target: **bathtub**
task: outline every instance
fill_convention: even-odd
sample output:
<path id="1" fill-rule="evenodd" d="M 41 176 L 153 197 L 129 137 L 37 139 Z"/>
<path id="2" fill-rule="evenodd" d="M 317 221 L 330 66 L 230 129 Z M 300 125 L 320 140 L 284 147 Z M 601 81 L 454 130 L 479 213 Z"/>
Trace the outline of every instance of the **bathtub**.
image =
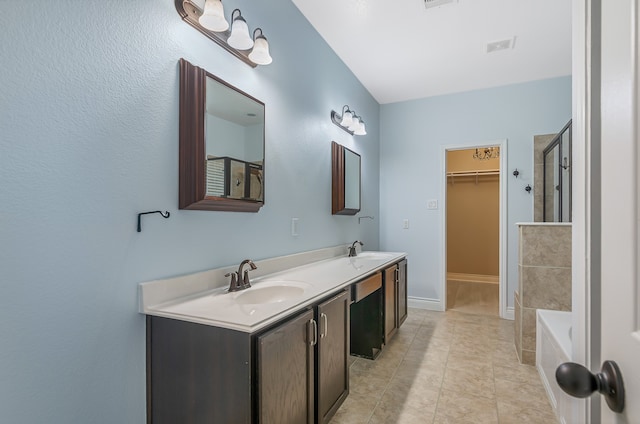
<path id="1" fill-rule="evenodd" d="M 571 327 L 572 319 L 571 312 L 537 309 L 536 357 L 536 366 L 552 406 L 560 422 L 564 424 L 570 424 L 575 422 L 574 415 L 579 405 L 575 404 L 578 400 L 564 393 L 557 383 L 555 377 L 555 370 L 561 363 L 571 361 L 572 355 Z"/>

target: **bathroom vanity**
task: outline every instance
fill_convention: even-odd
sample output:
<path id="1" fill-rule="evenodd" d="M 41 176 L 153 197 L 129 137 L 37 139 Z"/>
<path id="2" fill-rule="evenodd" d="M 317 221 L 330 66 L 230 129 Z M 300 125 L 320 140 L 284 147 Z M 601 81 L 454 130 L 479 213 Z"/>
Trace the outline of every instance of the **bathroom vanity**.
<path id="1" fill-rule="evenodd" d="M 368 323 L 350 319 L 350 308 L 369 299 L 378 299 L 379 323 L 371 331 L 377 335 L 365 350 L 383 349 L 406 317 L 406 261 L 404 253 L 380 252 L 364 252 L 353 258 L 342 255 L 306 262 L 311 259 L 335 254 L 343 248 L 255 262 L 262 273 L 256 276 L 250 289 L 229 294 L 225 287 L 211 287 L 228 269 L 220 269 L 178 278 L 142 283 L 140 287 L 140 311 L 147 315 L 147 414 L 149 423 L 188 423 L 211 422 L 238 423 L 327 423 L 349 394 L 348 358 L 355 328 L 366 328 Z"/>

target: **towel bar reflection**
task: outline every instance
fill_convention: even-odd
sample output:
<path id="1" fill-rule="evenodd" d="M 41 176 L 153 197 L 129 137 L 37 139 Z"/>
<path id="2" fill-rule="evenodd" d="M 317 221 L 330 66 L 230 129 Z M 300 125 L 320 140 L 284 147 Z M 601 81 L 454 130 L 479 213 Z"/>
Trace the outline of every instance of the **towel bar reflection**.
<path id="1" fill-rule="evenodd" d="M 170 212 L 168 211 L 163 212 L 158 210 L 159 211 L 155 211 L 143 212 L 138 214 L 137 225 L 137 232 L 141 232 L 142 231 L 141 226 L 141 217 L 142 215 L 159 213 L 165 219 L 170 217 Z"/>

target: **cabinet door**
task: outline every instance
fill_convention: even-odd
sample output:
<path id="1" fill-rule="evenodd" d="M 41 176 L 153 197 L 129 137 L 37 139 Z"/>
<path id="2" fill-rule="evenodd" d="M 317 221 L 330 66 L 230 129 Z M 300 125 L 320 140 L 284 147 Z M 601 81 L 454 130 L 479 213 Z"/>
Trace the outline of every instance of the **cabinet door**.
<path id="1" fill-rule="evenodd" d="M 317 402 L 316 406 L 317 418 L 317 423 L 327 423 L 335 413 L 349 393 L 349 377 L 348 366 L 349 344 L 349 311 L 350 297 L 348 291 L 344 291 L 338 295 L 318 305 L 317 310 L 317 317 L 319 337 L 317 348 Z"/>
<path id="2" fill-rule="evenodd" d="M 388 344 L 392 336 L 394 335 L 397 328 L 397 299 L 396 276 L 396 271 L 397 267 L 395 265 L 384 270 L 384 316 L 385 344 Z"/>
<path id="3" fill-rule="evenodd" d="M 312 424 L 314 420 L 314 371 L 314 345 L 317 341 L 317 333 L 314 320 L 313 311 L 309 310 L 258 337 L 257 344 L 258 423 L 263 424 L 298 424 L 305 423 Z"/>
<path id="4" fill-rule="evenodd" d="M 252 401 L 251 382 L 251 339 L 249 334 L 232 330 L 156 316 L 147 316 L 147 422 L 155 424 L 198 423 L 221 423 L 248 424 L 252 422 L 251 405 Z"/>
<path id="5" fill-rule="evenodd" d="M 397 270 L 398 274 L 397 279 L 398 283 L 398 316 L 397 327 L 399 328 L 406 319 L 408 314 L 407 303 L 407 260 L 405 259 L 398 263 L 398 267 Z"/>

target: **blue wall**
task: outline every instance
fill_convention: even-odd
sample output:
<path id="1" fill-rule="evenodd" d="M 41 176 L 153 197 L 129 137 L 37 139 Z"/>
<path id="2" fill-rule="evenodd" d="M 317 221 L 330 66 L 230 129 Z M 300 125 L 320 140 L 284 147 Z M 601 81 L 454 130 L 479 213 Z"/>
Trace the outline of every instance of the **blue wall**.
<path id="1" fill-rule="evenodd" d="M 410 263 L 408 292 L 410 296 L 433 307 L 442 302 L 441 279 L 444 265 L 442 261 L 442 240 L 445 234 L 442 225 L 443 204 L 442 187 L 444 183 L 443 146 L 487 143 L 507 139 L 507 280 L 508 284 L 507 305 L 513 307 L 513 293 L 518 284 L 518 236 L 516 222 L 533 222 L 533 196 L 523 189 L 528 184 L 533 185 L 533 135 L 557 133 L 571 119 L 571 77 L 557 78 L 385 105 L 380 106 L 380 205 L 381 249 L 386 250 L 400 250 L 408 252 Z M 427 199 L 438 199 L 438 210 L 427 210 Z M 402 219 L 410 219 L 410 229 L 402 230 Z M 516 180 L 511 174 L 516 167 L 521 173 Z"/>
<path id="2" fill-rule="evenodd" d="M 0 419 L 4 423 L 142 423 L 145 419 L 145 318 L 137 312 L 137 286 L 140 282 L 239 263 L 243 258 L 259 259 L 364 240 L 367 249 L 378 249 L 379 183 L 379 106 L 289 0 L 225 0 L 226 15 L 239 6 L 252 29 L 259 25 L 270 40 L 273 65 L 251 69 L 179 19 L 172 0 L 47 1 L 27 0 L 18 2 L 0 2 L 0 103 Z M 266 103 L 266 205 L 256 214 L 178 210 L 178 61 L 182 56 Z M 376 221 L 331 215 L 330 141 L 334 140 L 363 155 L 363 215 L 375 215 Z M 330 109 L 340 110 L 347 103 L 364 117 L 369 135 L 353 138 L 330 123 Z M 143 220 L 143 233 L 136 233 L 136 213 L 159 209 L 171 211 L 170 220 L 151 215 Z M 290 218 L 299 217 L 299 237 L 290 236 Z"/>

